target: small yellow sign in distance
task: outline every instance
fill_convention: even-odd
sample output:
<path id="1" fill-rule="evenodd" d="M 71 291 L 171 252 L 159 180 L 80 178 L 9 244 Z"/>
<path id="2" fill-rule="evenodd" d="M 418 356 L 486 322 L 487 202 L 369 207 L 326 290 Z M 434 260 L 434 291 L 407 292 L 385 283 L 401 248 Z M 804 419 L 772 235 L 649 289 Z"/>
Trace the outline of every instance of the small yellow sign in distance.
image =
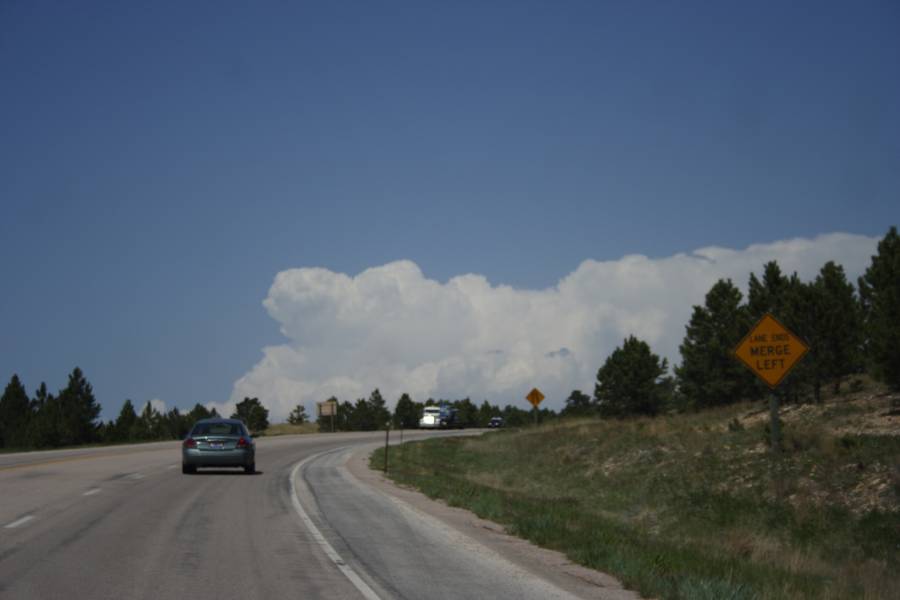
<path id="1" fill-rule="evenodd" d="M 774 390 L 809 349 L 801 339 L 775 319 L 772 315 L 766 313 L 737 346 L 734 352 L 735 356 Z"/>
<path id="2" fill-rule="evenodd" d="M 537 388 L 533 388 L 525 398 L 532 404 L 535 409 L 542 401 L 545 397 Z"/>

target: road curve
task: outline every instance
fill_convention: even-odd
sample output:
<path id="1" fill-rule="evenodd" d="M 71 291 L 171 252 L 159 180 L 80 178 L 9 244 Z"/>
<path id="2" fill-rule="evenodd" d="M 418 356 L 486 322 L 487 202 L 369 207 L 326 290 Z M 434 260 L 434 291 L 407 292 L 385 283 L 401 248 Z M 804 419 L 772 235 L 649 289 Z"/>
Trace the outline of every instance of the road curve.
<path id="1" fill-rule="evenodd" d="M 257 475 L 248 476 L 237 470 L 203 471 L 193 477 L 180 474 L 180 445 L 176 442 L 62 451 L 0 455 L 0 599 L 109 599 L 179 597 L 196 599 L 259 598 L 345 599 L 349 598 L 570 598 L 575 597 L 488 550 L 363 484 L 343 467 L 350 451 L 383 442 L 383 433 L 349 433 L 261 438 L 257 445 Z M 436 433 L 406 433 L 407 439 Z"/>
<path id="2" fill-rule="evenodd" d="M 342 559 L 365 577 L 368 586 L 378 598 L 424 598 L 442 600 L 461 598 L 488 598 L 496 600 L 576 600 L 577 596 L 559 588 L 522 568 L 468 536 L 362 483 L 349 472 L 345 465 L 354 449 L 349 448 L 330 451 L 314 457 L 302 466 L 302 481 L 297 481 L 298 492 L 307 496 L 305 505 L 315 507 L 317 527 Z"/>

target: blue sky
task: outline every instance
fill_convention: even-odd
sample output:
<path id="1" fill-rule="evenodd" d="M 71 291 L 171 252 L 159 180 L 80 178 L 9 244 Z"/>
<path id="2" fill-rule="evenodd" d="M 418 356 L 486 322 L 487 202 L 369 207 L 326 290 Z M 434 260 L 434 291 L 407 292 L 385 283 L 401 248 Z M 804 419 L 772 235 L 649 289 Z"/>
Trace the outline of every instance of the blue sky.
<path id="1" fill-rule="evenodd" d="M 77 364 L 93 383 L 107 419 L 114 417 L 126 397 L 140 403 L 158 397 L 171 407 L 225 401 L 268 346 L 283 343 L 278 321 L 261 306 L 277 273 L 293 268 L 319 267 L 347 275 L 406 259 L 438 283 L 469 272 L 522 291 L 553 287 L 587 259 L 612 262 L 632 253 L 661 258 L 707 246 L 734 248 L 836 232 L 881 237 L 900 213 L 900 6 L 894 2 L 826 3 L 503 2 L 153 3 L 57 3 L 0 1 L 0 201 L 3 213 L 0 377 L 19 373 L 31 392 L 43 379 L 55 390 Z"/>

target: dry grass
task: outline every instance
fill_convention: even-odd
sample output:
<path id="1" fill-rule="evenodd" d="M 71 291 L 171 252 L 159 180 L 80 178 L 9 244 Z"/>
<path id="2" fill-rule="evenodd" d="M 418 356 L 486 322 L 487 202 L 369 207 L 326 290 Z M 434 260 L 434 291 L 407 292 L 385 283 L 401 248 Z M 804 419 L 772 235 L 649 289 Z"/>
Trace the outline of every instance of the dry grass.
<path id="1" fill-rule="evenodd" d="M 580 419 L 463 440 L 433 440 L 424 444 L 408 444 L 393 456 L 396 478 L 497 521 L 531 541 L 564 551 L 581 564 L 612 572 L 647 595 L 663 598 L 900 598 L 900 430 L 894 408 L 899 398 L 870 383 L 860 391 L 826 398 L 824 404 L 787 406 L 783 412 L 785 449 L 780 460 L 774 461 L 767 449 L 767 410 L 762 405 L 738 405 L 692 414 L 620 421 Z"/>
<path id="2" fill-rule="evenodd" d="M 294 425 L 287 423 L 281 423 L 279 424 L 270 425 L 268 429 L 266 429 L 263 435 L 268 436 L 291 435 L 316 433 L 318 430 L 318 425 L 315 423 L 305 423 L 301 425 Z"/>

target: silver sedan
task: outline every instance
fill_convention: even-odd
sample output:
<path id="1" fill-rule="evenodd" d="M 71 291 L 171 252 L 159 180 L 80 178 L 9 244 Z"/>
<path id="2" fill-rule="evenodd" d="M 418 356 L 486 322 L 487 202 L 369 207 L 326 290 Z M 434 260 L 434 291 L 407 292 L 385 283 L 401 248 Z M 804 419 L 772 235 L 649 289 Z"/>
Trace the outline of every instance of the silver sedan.
<path id="1" fill-rule="evenodd" d="M 196 473 L 197 467 L 242 467 L 247 474 L 255 473 L 255 444 L 244 423 L 236 419 L 211 418 L 197 421 L 182 444 L 182 473 L 187 474 Z"/>

